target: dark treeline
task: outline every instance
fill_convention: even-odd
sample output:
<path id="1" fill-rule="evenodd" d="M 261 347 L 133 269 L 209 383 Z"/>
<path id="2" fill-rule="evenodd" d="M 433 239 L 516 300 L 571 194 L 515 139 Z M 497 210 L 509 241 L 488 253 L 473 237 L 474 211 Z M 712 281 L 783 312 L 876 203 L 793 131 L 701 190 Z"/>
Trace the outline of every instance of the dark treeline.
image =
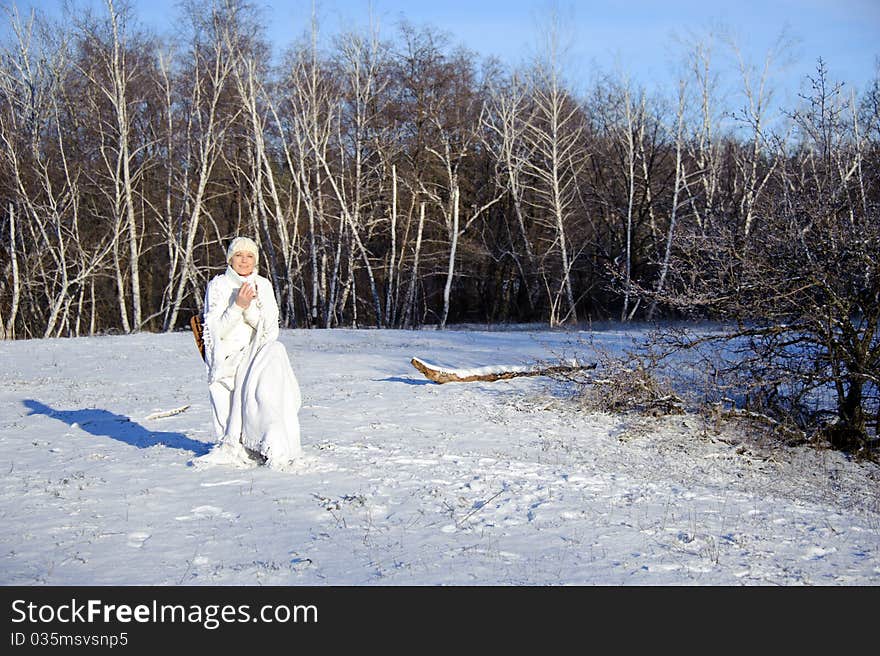
<path id="1" fill-rule="evenodd" d="M 880 184 L 880 87 L 876 84 L 858 97 L 833 82 L 821 60 L 801 102 L 784 120 L 772 120 L 770 79 L 745 66 L 733 74 L 740 91 L 734 107 L 722 104 L 709 39 L 684 46 L 679 86 L 661 99 L 606 75 L 577 95 L 563 77 L 552 30 L 542 57 L 514 71 L 475 56 L 433 29 L 401 24 L 388 39 L 365 31 L 318 40 L 317 26 L 276 60 L 262 35 L 259 14 L 242 1 L 191 2 L 176 19 L 175 38 L 160 39 L 137 28 L 136 16 L 110 0 L 99 15 L 79 13 L 61 23 L 6 10 L 7 36 L 0 54 L 0 329 L 7 338 L 87 335 L 111 331 L 174 330 L 201 309 L 206 281 L 224 266 L 225 247 L 233 235 L 253 235 L 262 246 L 261 273 L 273 280 L 285 327 L 377 326 L 402 327 L 459 322 L 545 322 L 552 325 L 604 318 L 635 320 L 681 315 L 673 293 L 711 294 L 702 263 L 722 280 L 753 244 L 766 244 L 778 217 L 818 198 L 833 199 L 833 211 L 854 226 L 877 221 Z"/>

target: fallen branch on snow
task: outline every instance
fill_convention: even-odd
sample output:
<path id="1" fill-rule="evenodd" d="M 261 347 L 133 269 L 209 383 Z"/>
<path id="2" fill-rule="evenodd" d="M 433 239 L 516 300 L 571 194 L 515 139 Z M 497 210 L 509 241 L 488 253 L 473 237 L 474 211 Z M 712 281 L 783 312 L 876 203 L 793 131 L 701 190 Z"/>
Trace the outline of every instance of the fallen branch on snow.
<path id="1" fill-rule="evenodd" d="M 413 356 L 410 363 L 427 378 L 439 384 L 453 382 L 494 381 L 526 376 L 543 376 L 560 373 L 594 369 L 598 366 L 594 363 L 582 364 L 572 360 L 569 364 L 549 366 L 526 366 L 504 365 L 467 369 L 458 369 L 443 367 Z"/>
<path id="2" fill-rule="evenodd" d="M 488 504 L 507 490 L 506 484 L 504 487 L 491 497 L 478 505 L 460 520 L 456 521 L 456 525 L 458 528 L 462 528 L 463 524 L 471 517 L 487 506 Z"/>
<path id="3" fill-rule="evenodd" d="M 189 404 L 184 406 L 177 408 L 165 411 L 161 411 L 153 413 L 145 417 L 145 420 L 149 420 L 162 418 L 176 415 L 181 413 L 187 410 L 190 406 Z"/>

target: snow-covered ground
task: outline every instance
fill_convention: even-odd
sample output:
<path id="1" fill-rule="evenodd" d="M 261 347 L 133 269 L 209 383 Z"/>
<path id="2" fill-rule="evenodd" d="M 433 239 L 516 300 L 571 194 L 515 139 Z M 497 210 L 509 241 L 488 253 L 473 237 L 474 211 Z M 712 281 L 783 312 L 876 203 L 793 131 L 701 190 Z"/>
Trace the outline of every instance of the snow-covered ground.
<path id="1" fill-rule="evenodd" d="M 0 585 L 327 585 L 784 584 L 868 585 L 880 583 L 880 468 L 830 451 L 762 447 L 730 431 L 716 434 L 695 417 L 642 418 L 581 413 L 559 384 L 546 378 L 515 378 L 507 381 L 433 384 L 409 364 L 413 356 L 460 368 L 526 365 L 570 352 L 578 334 L 544 331 L 287 331 L 281 333 L 304 393 L 300 416 L 305 457 L 293 472 L 192 466 L 193 457 L 207 452 L 213 440 L 204 370 L 189 333 L 0 342 L 5 384 L 0 395 Z M 595 342 L 613 348 L 631 339 L 620 331 L 595 332 Z M 187 410 L 167 417 L 147 417 L 188 405 Z"/>

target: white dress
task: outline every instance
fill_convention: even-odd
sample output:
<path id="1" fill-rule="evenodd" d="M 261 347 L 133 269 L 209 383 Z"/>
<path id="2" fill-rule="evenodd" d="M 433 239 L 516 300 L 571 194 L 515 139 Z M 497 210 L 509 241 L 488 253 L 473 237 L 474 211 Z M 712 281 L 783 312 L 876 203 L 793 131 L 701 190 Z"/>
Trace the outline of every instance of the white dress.
<path id="1" fill-rule="evenodd" d="M 278 340 L 278 308 L 269 279 L 254 274 L 244 279 L 228 267 L 227 272 L 211 279 L 206 292 L 204 318 L 205 358 L 216 435 L 219 443 L 211 452 L 199 460 L 203 462 L 249 465 L 264 458 L 267 465 L 274 468 L 283 468 L 301 455 L 298 413 L 301 406 L 301 393 L 284 346 Z M 238 291 L 245 280 L 255 285 L 258 295 L 245 310 L 234 302 Z"/>

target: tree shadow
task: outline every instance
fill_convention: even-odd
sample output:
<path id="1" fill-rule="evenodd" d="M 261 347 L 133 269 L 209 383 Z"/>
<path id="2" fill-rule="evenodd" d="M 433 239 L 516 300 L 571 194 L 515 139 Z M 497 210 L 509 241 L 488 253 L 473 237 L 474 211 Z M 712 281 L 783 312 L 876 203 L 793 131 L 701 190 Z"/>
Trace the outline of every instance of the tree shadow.
<path id="1" fill-rule="evenodd" d="M 36 400 L 26 399 L 22 402 L 30 411 L 30 415 L 42 414 L 63 422 L 71 426 L 77 424 L 79 428 L 95 436 L 111 438 L 139 448 L 147 448 L 158 445 L 190 451 L 199 456 L 208 453 L 213 445 L 189 438 L 184 433 L 151 431 L 133 421 L 127 416 L 113 413 L 106 410 L 92 408 L 73 410 L 56 410 Z"/>
<path id="2" fill-rule="evenodd" d="M 375 382 L 393 382 L 402 383 L 410 385 L 423 385 L 436 384 L 426 379 L 423 380 L 399 377 L 395 376 L 396 377 L 390 377 L 383 379 L 374 379 Z"/>

